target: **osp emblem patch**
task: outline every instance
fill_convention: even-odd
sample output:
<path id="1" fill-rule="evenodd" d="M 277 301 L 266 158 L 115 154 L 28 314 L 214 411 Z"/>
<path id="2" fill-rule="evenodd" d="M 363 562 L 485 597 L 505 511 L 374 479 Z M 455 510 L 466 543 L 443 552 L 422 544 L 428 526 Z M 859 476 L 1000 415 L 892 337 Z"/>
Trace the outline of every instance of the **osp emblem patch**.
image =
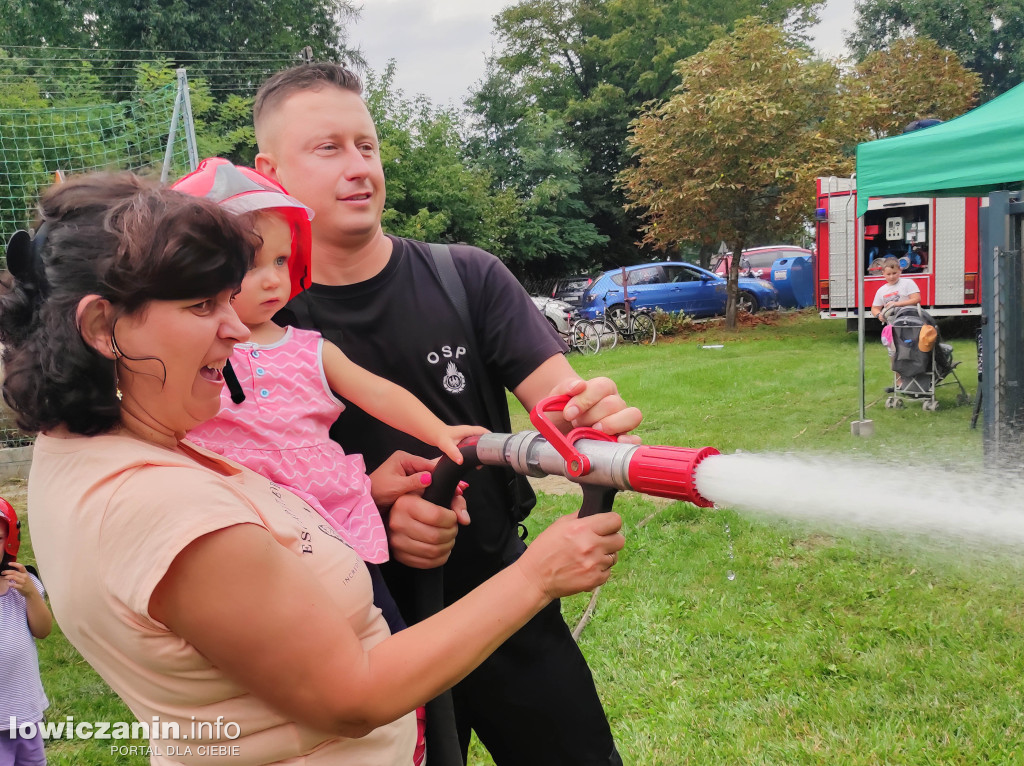
<path id="1" fill-rule="evenodd" d="M 453 362 L 449 362 L 445 370 L 445 375 L 442 382 L 444 387 L 449 393 L 456 394 L 464 390 L 466 382 L 465 376 L 460 372 Z"/>

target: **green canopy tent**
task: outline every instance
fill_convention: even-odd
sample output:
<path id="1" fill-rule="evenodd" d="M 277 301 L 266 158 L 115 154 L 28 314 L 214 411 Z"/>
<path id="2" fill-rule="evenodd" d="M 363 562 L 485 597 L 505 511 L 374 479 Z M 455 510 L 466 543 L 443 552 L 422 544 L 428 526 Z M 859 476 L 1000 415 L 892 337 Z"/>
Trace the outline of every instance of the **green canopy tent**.
<path id="1" fill-rule="evenodd" d="M 958 118 L 914 132 L 860 144 L 856 153 L 857 215 L 862 217 L 867 210 L 869 197 L 914 195 L 925 197 L 948 196 L 981 196 L 997 190 L 1018 189 L 1024 179 L 1024 83 Z"/>
<path id="2" fill-rule="evenodd" d="M 979 347 L 983 364 L 979 397 L 984 400 L 985 440 L 987 455 L 1015 461 L 1024 456 L 1024 257 L 1024 204 L 1019 197 L 1024 184 L 1024 83 L 952 121 L 908 133 L 858 145 L 856 158 L 857 216 L 865 215 L 870 197 L 901 196 L 988 196 L 989 205 L 982 208 L 981 228 L 983 324 Z M 863 317 L 860 332 L 863 350 Z M 860 372 L 863 380 L 863 352 Z"/>

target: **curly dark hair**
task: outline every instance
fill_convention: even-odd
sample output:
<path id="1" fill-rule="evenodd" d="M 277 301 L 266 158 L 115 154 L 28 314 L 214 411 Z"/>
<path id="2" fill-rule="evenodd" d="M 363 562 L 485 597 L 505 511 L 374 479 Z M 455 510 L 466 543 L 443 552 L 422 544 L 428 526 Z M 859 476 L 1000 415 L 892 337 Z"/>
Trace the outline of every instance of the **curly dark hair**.
<path id="1" fill-rule="evenodd" d="M 3 345 L 3 398 L 15 413 L 18 426 L 29 434 L 62 426 L 76 434 L 93 435 L 111 430 L 120 421 L 120 408 L 116 393 L 116 362 L 101 355 L 82 340 L 77 321 L 77 306 L 84 296 L 96 294 L 111 302 L 118 317 L 139 314 L 151 301 L 205 298 L 240 284 L 253 259 L 255 241 L 237 217 L 206 200 L 175 192 L 129 173 L 95 173 L 78 176 L 50 189 L 39 202 L 39 224 L 27 266 L 16 267 L 8 251 L 9 272 L 0 281 L 0 341 Z"/>

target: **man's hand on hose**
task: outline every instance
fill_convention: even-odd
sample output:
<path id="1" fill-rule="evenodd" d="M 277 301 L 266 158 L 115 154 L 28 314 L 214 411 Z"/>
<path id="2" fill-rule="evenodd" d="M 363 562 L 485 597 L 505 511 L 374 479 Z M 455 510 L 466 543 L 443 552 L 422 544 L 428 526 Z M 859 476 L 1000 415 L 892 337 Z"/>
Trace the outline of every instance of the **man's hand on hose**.
<path id="1" fill-rule="evenodd" d="M 462 490 L 467 486 L 466 482 L 459 482 L 451 509 L 436 505 L 423 499 L 422 494 L 431 481 L 431 474 L 439 459 L 428 459 L 402 451 L 396 451 L 370 475 L 372 496 L 385 521 L 392 555 L 402 563 L 415 568 L 434 568 L 445 563 L 453 546 L 459 524 L 469 524 L 469 517 L 465 501 L 461 496 Z"/>
<path id="2" fill-rule="evenodd" d="M 452 499 L 452 508 L 445 508 L 429 502 L 419 495 L 410 493 L 400 496 L 392 507 L 386 522 L 391 551 L 396 560 L 410 567 L 422 569 L 434 568 L 443 565 L 447 560 L 455 541 L 459 524 L 468 525 L 470 521 L 465 501 L 460 494 Z"/>
<path id="3" fill-rule="evenodd" d="M 640 443 L 640 438 L 628 432 L 636 428 L 642 420 L 642 414 L 638 408 L 628 406 L 619 394 L 615 382 L 607 377 L 598 377 L 587 380 L 569 378 L 558 384 L 548 395 L 567 395 L 571 397 L 562 413 L 565 420 L 569 422 L 573 427 L 586 426 L 617 436 L 618 441 L 628 443 Z"/>

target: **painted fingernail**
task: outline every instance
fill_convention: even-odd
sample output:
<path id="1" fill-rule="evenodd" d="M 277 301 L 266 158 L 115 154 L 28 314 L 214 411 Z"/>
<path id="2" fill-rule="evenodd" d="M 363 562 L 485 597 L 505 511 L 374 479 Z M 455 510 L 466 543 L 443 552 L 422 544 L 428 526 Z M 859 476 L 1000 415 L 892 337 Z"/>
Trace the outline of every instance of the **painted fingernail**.
<path id="1" fill-rule="evenodd" d="M 422 473 L 420 476 L 420 481 L 422 485 L 426 486 L 430 485 L 431 481 L 431 475 L 428 473 Z"/>
<path id="2" fill-rule="evenodd" d="M 465 490 L 469 486 L 468 482 L 464 481 L 460 481 L 458 485 L 458 489 Z"/>

